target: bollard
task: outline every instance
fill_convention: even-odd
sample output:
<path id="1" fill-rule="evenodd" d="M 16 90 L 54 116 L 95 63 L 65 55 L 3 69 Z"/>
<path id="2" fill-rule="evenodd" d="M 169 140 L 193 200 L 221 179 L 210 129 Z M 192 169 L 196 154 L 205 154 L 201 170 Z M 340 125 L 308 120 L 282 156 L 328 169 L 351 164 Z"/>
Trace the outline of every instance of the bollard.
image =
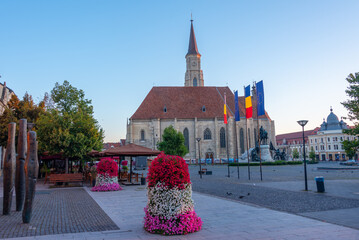
<path id="1" fill-rule="evenodd" d="M 315 179 L 317 187 L 317 192 L 323 193 L 324 191 L 325 193 L 324 181 L 324 177 L 320 176 L 316 177 L 315 178 Z"/>

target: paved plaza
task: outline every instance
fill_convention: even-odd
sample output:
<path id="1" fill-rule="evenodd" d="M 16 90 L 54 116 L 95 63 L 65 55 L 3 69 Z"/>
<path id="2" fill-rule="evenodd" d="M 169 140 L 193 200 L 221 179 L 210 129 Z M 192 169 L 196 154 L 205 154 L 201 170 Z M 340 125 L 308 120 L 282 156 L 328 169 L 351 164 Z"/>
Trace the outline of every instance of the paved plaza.
<path id="1" fill-rule="evenodd" d="M 195 202 L 195 212 L 203 219 L 203 228 L 199 232 L 182 236 L 164 236 L 147 233 L 143 228 L 144 208 L 147 202 L 146 190 L 145 186 L 124 186 L 122 191 L 112 192 L 91 192 L 88 186 L 82 187 L 53 189 L 47 184 L 38 182 L 33 221 L 29 224 L 22 224 L 20 214 L 13 211 L 11 216 L 0 215 L 0 236 L 16 239 L 145 239 L 284 239 L 359 239 L 359 232 L 358 221 L 353 222 L 359 211 L 358 198 L 342 196 L 356 189 L 354 185 L 358 186 L 358 181 L 354 175 L 343 180 L 326 180 L 326 186 L 327 192 L 323 194 L 316 193 L 313 181 L 309 185 L 309 192 L 303 192 L 303 182 L 288 177 L 281 181 L 273 181 L 270 173 L 273 168 L 265 168 L 267 180 L 262 182 L 253 179 L 252 183 L 242 178 L 238 181 L 234 174 L 230 179 L 223 176 L 228 169 L 224 166 L 206 166 L 213 169 L 213 175 L 205 175 L 201 180 L 195 172 L 198 166 L 190 166 L 191 178 L 193 185 L 193 198 Z M 338 191 L 334 190 L 342 185 L 347 186 Z M 286 172 L 293 170 L 300 166 L 295 165 L 293 169 L 289 168 Z M 275 167 L 280 173 L 285 168 Z M 333 216 L 342 221 L 333 221 Z M 240 168 L 243 175 L 246 168 Z M 46 232 L 40 229 L 54 229 Z M 253 168 L 253 176 L 257 169 Z M 235 172 L 237 168 L 230 168 Z"/>

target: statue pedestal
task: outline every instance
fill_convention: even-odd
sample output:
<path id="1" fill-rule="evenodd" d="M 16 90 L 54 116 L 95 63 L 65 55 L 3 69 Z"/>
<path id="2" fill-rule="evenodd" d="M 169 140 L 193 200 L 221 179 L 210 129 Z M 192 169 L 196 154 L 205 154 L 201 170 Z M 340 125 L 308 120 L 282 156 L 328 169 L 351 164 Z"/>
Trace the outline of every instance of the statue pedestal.
<path id="1" fill-rule="evenodd" d="M 262 145 L 260 146 L 261 152 L 261 157 L 262 161 L 270 162 L 274 162 L 274 161 L 271 156 L 270 151 L 269 145 Z"/>

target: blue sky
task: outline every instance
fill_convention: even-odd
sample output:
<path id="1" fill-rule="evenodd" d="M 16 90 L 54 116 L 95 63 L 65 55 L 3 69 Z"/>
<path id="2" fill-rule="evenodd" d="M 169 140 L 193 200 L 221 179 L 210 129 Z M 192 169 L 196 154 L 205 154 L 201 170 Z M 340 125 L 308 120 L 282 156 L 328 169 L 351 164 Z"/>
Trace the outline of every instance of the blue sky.
<path id="1" fill-rule="evenodd" d="M 275 122 L 276 134 L 302 130 L 296 121 L 302 119 L 310 120 L 305 129 L 312 129 L 321 124 L 323 117 L 327 117 L 331 105 L 338 117 L 346 116 L 347 112 L 340 103 L 346 100 L 347 74 L 359 71 L 358 62 L 359 50 L 358 45 L 359 1 L 169 1 L 105 1 L 83 0 L 34 1 L 1 0 L 0 8 L 0 81 L 5 82 L 21 98 L 27 90 L 38 101 L 46 92 L 50 92 L 56 82 L 67 80 L 74 86 L 84 90 L 87 98 L 92 100 L 96 117 L 105 131 L 105 141 L 118 141 L 126 136 L 126 121 L 135 111 L 153 86 L 184 86 L 185 57 L 188 47 L 191 11 L 194 19 L 194 27 L 199 51 L 202 55 L 202 68 L 206 86 L 228 86 L 233 90 L 242 91 L 243 87 L 255 81 L 264 80 L 266 110 Z"/>

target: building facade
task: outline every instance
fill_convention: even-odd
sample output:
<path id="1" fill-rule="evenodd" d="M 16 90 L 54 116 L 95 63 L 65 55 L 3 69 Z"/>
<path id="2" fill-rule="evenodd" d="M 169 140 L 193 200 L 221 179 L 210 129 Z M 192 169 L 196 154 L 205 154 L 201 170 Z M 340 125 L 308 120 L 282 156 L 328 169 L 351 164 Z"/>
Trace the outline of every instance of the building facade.
<path id="1" fill-rule="evenodd" d="M 297 132 L 282 134 L 276 136 L 276 142 L 277 146 L 280 150 L 284 150 L 288 156 L 292 156 L 292 154 L 295 148 L 299 153 L 299 158 L 302 159 L 303 157 L 303 131 L 298 131 L 300 132 Z M 311 136 L 316 135 L 319 129 L 320 128 L 314 128 L 316 129 L 304 131 L 305 151 L 307 157 L 310 150 L 310 146 L 308 144 L 308 140 L 309 136 Z"/>
<path id="2" fill-rule="evenodd" d="M 190 38 L 188 52 L 186 55 L 186 65 L 185 82 L 184 87 L 153 87 L 137 110 L 130 118 L 127 124 L 127 129 L 126 142 L 133 143 L 154 149 L 157 149 L 157 143 L 162 141 L 162 135 L 165 128 L 171 125 L 178 131 L 184 134 L 185 144 L 189 152 L 185 157 L 187 159 L 198 159 L 199 151 L 201 154 L 201 158 L 212 159 L 227 159 L 227 146 L 228 148 L 229 158 L 235 158 L 238 150 L 239 156 L 247 150 L 247 140 L 248 142 L 248 148 L 254 148 L 258 133 L 257 129 L 262 126 L 268 133 L 268 140 L 275 144 L 275 134 L 274 121 L 272 121 L 267 113 L 257 119 L 257 113 L 255 95 L 253 98 L 253 118 L 246 121 L 245 117 L 244 96 L 239 97 L 240 121 L 235 122 L 233 117 L 235 109 L 234 96 L 232 90 L 228 87 L 212 87 L 204 86 L 203 73 L 201 69 L 201 56 L 198 50 L 192 22 L 191 20 Z M 227 127 L 224 123 L 223 109 L 225 94 L 227 101 L 227 113 L 229 117 Z M 201 138 L 199 144 L 195 139 Z"/>
<path id="3" fill-rule="evenodd" d="M 338 117 L 334 114 L 332 109 L 330 109 L 330 113 L 327 118 L 326 122 L 324 118 L 319 130 L 316 135 L 309 136 L 309 145 L 315 152 L 317 160 L 326 161 L 340 161 L 349 159 L 346 154 L 342 142 L 345 140 L 352 140 L 357 139 L 357 137 L 349 135 L 343 133 L 343 130 L 350 128 L 343 120 L 339 121 Z M 355 159 L 359 158 L 356 155 Z"/>

